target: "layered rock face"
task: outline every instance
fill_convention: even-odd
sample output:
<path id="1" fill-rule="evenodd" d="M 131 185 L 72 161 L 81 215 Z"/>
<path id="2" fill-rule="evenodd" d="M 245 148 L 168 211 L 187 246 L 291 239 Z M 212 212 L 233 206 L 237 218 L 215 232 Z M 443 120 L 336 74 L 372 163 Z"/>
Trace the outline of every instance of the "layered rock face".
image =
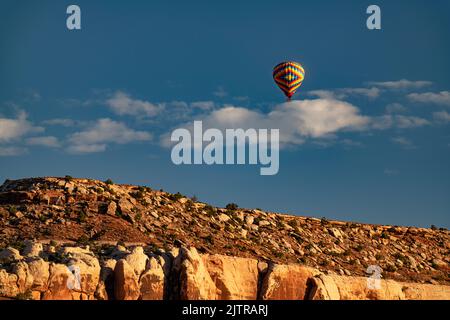
<path id="1" fill-rule="evenodd" d="M 316 269 L 296 264 L 283 265 L 272 263 L 262 263 L 255 259 L 225 256 L 216 254 L 199 254 L 195 248 L 179 248 L 166 253 L 163 249 L 151 253 L 148 248 L 138 247 L 128 248 L 119 246 L 110 248 L 108 254 L 97 257 L 87 248 L 45 245 L 45 250 L 22 256 L 12 248 L 3 249 L 0 253 L 4 256 L 14 255 L 14 259 L 4 264 L 0 272 L 0 297 L 5 298 L 44 300 L 152 300 L 173 299 L 196 300 L 363 300 L 450 299 L 450 286 L 399 282 L 380 279 L 378 283 L 371 282 L 371 277 L 356 277 L 325 274 Z"/>
<path id="2" fill-rule="evenodd" d="M 445 229 L 383 226 L 341 222 L 322 219 L 285 215 L 253 209 L 239 209 L 235 204 L 223 208 L 216 208 L 181 195 L 142 187 L 66 177 L 62 178 L 40 178 L 6 181 L 0 188 L 0 293 L 0 297 L 44 299 L 151 299 L 435 299 L 448 299 L 450 251 L 450 233 Z"/>

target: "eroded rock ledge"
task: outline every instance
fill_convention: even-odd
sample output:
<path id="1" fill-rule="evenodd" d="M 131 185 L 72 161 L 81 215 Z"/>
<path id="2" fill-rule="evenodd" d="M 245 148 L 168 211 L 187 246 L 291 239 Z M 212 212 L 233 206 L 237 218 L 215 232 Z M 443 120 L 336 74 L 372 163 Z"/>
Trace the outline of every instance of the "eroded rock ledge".
<path id="1" fill-rule="evenodd" d="M 299 264 L 284 264 L 268 263 L 251 258 L 235 257 L 216 254 L 201 254 L 193 247 L 189 248 L 183 247 L 165 251 L 143 246 L 109 246 L 96 253 L 92 252 L 88 246 L 84 247 L 32 241 L 26 241 L 24 248 L 20 251 L 11 247 L 0 250 L 0 297 L 21 299 L 52 300 L 58 299 L 69 300 L 151 300 L 174 299 L 195 300 L 199 299 L 278 300 L 301 300 L 305 299 L 320 300 L 386 299 L 393 300 L 418 299 L 450 299 L 450 286 L 442 285 L 401 282 L 381 279 L 379 289 L 369 289 L 367 277 L 338 275 Z"/>

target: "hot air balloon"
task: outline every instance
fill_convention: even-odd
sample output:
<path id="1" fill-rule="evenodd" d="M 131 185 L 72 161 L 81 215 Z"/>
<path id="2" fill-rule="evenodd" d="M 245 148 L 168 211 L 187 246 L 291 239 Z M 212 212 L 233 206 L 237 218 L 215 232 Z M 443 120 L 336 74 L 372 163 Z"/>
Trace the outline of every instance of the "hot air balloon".
<path id="1" fill-rule="evenodd" d="M 280 63 L 274 67 L 273 72 L 273 78 L 278 87 L 282 90 L 289 100 L 291 100 L 291 98 L 299 87 L 300 87 L 304 79 L 305 72 L 301 64 L 291 61 Z"/>

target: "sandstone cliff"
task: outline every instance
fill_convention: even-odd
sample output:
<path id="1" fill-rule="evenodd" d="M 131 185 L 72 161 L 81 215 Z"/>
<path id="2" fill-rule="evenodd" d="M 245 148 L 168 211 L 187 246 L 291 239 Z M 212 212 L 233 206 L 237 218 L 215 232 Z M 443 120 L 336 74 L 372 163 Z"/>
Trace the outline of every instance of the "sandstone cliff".
<path id="1" fill-rule="evenodd" d="M 371 278 L 325 274 L 316 269 L 297 264 L 285 265 L 259 262 L 257 259 L 233 257 L 216 254 L 199 254 L 195 248 L 182 248 L 169 251 L 159 250 L 154 252 L 152 248 L 139 246 L 128 248 L 121 246 L 110 247 L 108 252 L 101 252 L 99 257 L 88 248 L 44 244 L 28 241 L 22 255 L 14 248 L 3 249 L 0 254 L 4 268 L 0 269 L 0 296 L 8 298 L 44 300 L 152 300 L 173 299 L 196 300 L 310 300 L 361 300 L 450 299 L 450 286 L 401 282 L 390 280 L 380 280 L 378 288 L 367 285 Z"/>
<path id="2" fill-rule="evenodd" d="M 232 204 L 224 209 L 216 208 L 181 195 L 142 187 L 66 177 L 62 178 L 41 178 L 7 181 L 0 187 L 0 246 L 4 248 L 0 250 L 0 297 L 46 299 L 450 299 L 449 259 L 450 233 L 446 230 L 360 224 L 278 214 L 259 210 L 240 209 Z M 380 269 L 381 279 L 375 288 L 368 283 L 372 266 Z"/>

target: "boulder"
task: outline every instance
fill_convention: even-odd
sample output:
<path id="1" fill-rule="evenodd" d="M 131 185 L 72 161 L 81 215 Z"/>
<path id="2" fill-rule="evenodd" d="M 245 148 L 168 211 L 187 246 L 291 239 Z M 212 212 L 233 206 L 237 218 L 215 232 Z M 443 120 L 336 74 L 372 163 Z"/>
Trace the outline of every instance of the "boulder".
<path id="1" fill-rule="evenodd" d="M 32 289 L 36 291 L 45 292 L 48 288 L 48 282 L 50 274 L 49 270 L 50 266 L 48 262 L 45 261 L 41 258 L 32 258 L 26 260 L 28 265 L 29 271 L 33 278 L 33 282 Z"/>
<path id="2" fill-rule="evenodd" d="M 120 300 L 135 300 L 139 299 L 140 291 L 138 279 L 134 270 L 127 262 L 126 260 L 122 259 L 117 262 L 114 271 L 114 287 L 115 299 Z"/>
<path id="3" fill-rule="evenodd" d="M 61 251 L 68 256 L 68 267 L 76 276 L 79 275 L 79 285 L 80 289 L 75 289 L 88 295 L 93 295 L 95 292 L 100 278 L 100 274 L 101 268 L 98 260 L 93 253 L 88 250 L 90 249 L 85 249 L 73 247 L 66 247 Z"/>
<path id="4" fill-rule="evenodd" d="M 231 300 L 229 299 L 242 300 L 249 299 L 253 300 L 257 298 L 258 278 L 258 260 L 251 259 L 218 255 L 199 255 L 194 247 L 189 250 L 184 249 L 184 259 L 181 270 L 181 298 L 189 300 L 206 299 Z"/>
<path id="5" fill-rule="evenodd" d="M 432 260 L 432 264 L 435 269 L 441 270 L 450 269 L 448 264 L 444 261 L 436 258 Z"/>
<path id="6" fill-rule="evenodd" d="M 19 250 L 16 249 L 11 247 L 8 247 L 8 248 L 0 250 L 0 263 L 3 264 L 7 264 L 15 261 L 19 261 L 23 259 L 23 258 L 20 254 Z"/>
<path id="7" fill-rule="evenodd" d="M 127 198 L 121 197 L 117 204 L 117 207 L 121 214 L 125 216 L 132 214 L 132 210 L 134 207 L 134 206 Z"/>
<path id="8" fill-rule="evenodd" d="M 187 249 L 183 247 L 180 253 L 181 260 L 180 275 L 180 298 L 183 300 L 211 300 L 216 299 L 216 287 L 204 264 L 202 259 L 195 248 Z"/>
<path id="9" fill-rule="evenodd" d="M 0 297 L 4 297 L 13 298 L 17 296 L 20 292 L 17 283 L 18 278 L 17 275 L 8 273 L 5 269 L 0 269 Z"/>
<path id="10" fill-rule="evenodd" d="M 223 213 L 218 216 L 219 221 L 224 222 L 226 222 L 230 220 L 231 219 L 229 215 Z"/>
<path id="11" fill-rule="evenodd" d="M 309 300 L 340 300 L 340 295 L 339 290 L 332 278 L 328 277 L 324 275 L 318 275 L 318 276 L 310 278 L 310 282 L 311 290 L 306 298 Z"/>
<path id="12" fill-rule="evenodd" d="M 28 240 L 25 243 L 25 247 L 23 251 L 23 255 L 26 257 L 38 257 L 43 251 L 43 247 L 42 243 L 37 242 Z"/>
<path id="13" fill-rule="evenodd" d="M 12 268 L 12 273 L 17 275 L 17 284 L 18 288 L 21 293 L 25 293 L 26 291 L 32 287 L 34 278 L 33 277 L 31 273 L 27 264 L 27 263 L 26 263 L 22 261 L 19 262 L 14 264 Z"/>
<path id="14" fill-rule="evenodd" d="M 250 215 L 246 215 L 248 216 L 245 216 L 245 220 L 246 224 L 250 226 L 251 225 L 252 225 L 254 221 L 254 217 Z"/>
<path id="15" fill-rule="evenodd" d="M 110 203 L 104 205 L 100 210 L 101 213 L 106 214 L 112 216 L 116 216 L 117 209 L 117 205 L 116 202 L 112 201 L 108 202 Z"/>
<path id="16" fill-rule="evenodd" d="M 131 253 L 125 256 L 124 260 L 125 259 L 130 267 L 133 269 L 138 279 L 144 271 L 145 270 L 147 265 L 148 257 L 144 252 L 143 248 L 139 246 L 134 248 L 133 248 Z"/>
<path id="17" fill-rule="evenodd" d="M 166 280 L 166 275 L 164 271 L 163 267 L 160 263 L 155 257 L 151 257 L 148 262 L 147 268 L 142 275 L 139 282 L 140 286 L 141 300 L 162 300 L 164 299 Z"/>
<path id="18" fill-rule="evenodd" d="M 274 264 L 270 264 L 267 272 L 263 280 L 261 290 L 261 298 L 265 300 L 304 300 L 308 294 L 308 279 L 321 273 L 318 270 L 300 265 L 291 264 L 285 265 Z"/>
<path id="19" fill-rule="evenodd" d="M 50 273 L 48 285 L 48 290 L 44 292 L 40 299 L 45 300 L 75 300 L 80 299 L 80 295 L 72 295 L 72 291 L 69 287 L 73 288 L 76 280 L 71 272 L 66 265 L 60 264 L 50 263 Z"/>

